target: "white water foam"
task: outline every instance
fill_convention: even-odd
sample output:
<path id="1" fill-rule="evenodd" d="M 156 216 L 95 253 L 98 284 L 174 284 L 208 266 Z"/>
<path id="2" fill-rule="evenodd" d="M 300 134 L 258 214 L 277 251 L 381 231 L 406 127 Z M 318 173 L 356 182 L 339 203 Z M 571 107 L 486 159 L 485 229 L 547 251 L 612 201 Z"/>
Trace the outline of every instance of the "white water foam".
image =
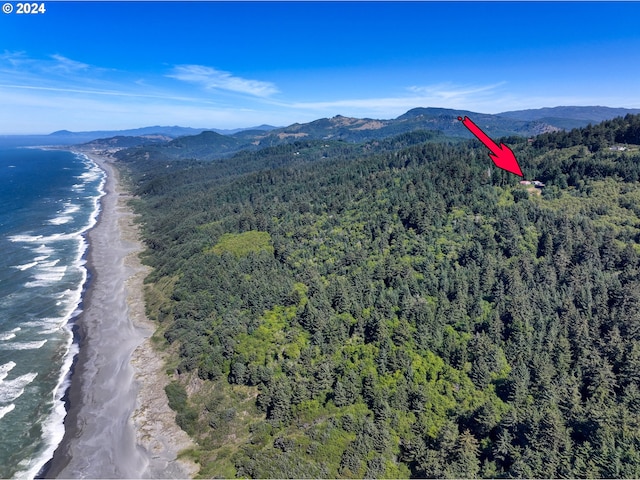
<path id="1" fill-rule="evenodd" d="M 42 235 L 30 235 L 26 234 L 20 235 L 14 235 L 7 237 L 11 242 L 26 243 L 42 243 L 42 246 L 46 248 L 46 244 L 52 242 L 71 240 L 77 237 L 82 231 L 80 232 L 62 233 L 58 233 L 46 236 Z"/>
<path id="2" fill-rule="evenodd" d="M 70 233 L 58 233 L 50 235 L 39 235 L 21 234 L 9 236 L 8 240 L 15 243 L 38 243 L 41 245 L 33 251 L 44 254 L 50 254 L 54 252 L 47 244 L 54 242 L 73 240 L 81 239 L 82 235 L 95 225 L 100 211 L 100 199 L 104 194 L 105 176 L 101 170 L 97 168 L 97 172 L 92 175 L 92 181 L 96 180 L 102 176 L 102 179 L 98 188 L 98 195 L 92 198 L 93 208 L 87 223 L 78 230 Z M 80 208 L 72 204 L 69 208 Z M 80 258 L 84 253 L 84 248 L 80 253 Z"/>
<path id="3" fill-rule="evenodd" d="M 77 288 L 73 290 L 69 289 L 65 290 L 61 299 L 61 303 L 64 303 L 66 308 L 65 309 L 64 317 L 63 321 L 66 322 L 79 313 L 78 310 L 81 300 L 83 287 L 87 277 L 87 271 L 83 267 L 82 272 L 83 275 L 82 280 Z"/>
<path id="4" fill-rule="evenodd" d="M 31 372 L 20 376 L 8 381 L 2 381 L 2 388 L 0 391 L 0 403 L 8 404 L 12 402 L 21 396 L 24 392 L 24 388 L 29 384 L 37 377 L 37 373 Z"/>
<path id="5" fill-rule="evenodd" d="M 20 331 L 22 329 L 19 327 L 17 327 L 7 332 L 1 333 L 0 334 L 0 341 L 6 341 L 15 338 L 16 334 L 16 332 Z"/>
<path id="6" fill-rule="evenodd" d="M 38 264 L 37 260 L 33 262 L 29 263 L 26 264 L 13 266 L 12 268 L 19 269 L 17 270 L 23 271 L 29 269 Z"/>
<path id="7" fill-rule="evenodd" d="M 2 384 L 2 382 L 6 377 L 11 370 L 16 366 L 16 362 L 10 361 L 8 363 L 1 365 L 0 366 L 0 384 Z"/>
<path id="8" fill-rule="evenodd" d="M 44 236 L 40 235 L 34 236 L 32 235 L 12 235 L 14 236 L 9 236 L 8 239 L 12 242 L 37 242 Z"/>
<path id="9" fill-rule="evenodd" d="M 101 175 L 101 171 L 102 170 L 93 168 L 89 171 L 84 173 L 74 178 L 81 180 L 86 184 L 99 179 Z"/>
<path id="10" fill-rule="evenodd" d="M 52 225 L 62 225 L 71 222 L 74 218 L 68 215 L 61 215 L 49 220 L 48 219 L 48 223 Z"/>
<path id="11" fill-rule="evenodd" d="M 73 204 L 67 201 L 64 205 L 64 210 L 58 212 L 58 216 L 57 216 L 47 221 L 52 225 L 62 225 L 71 222 L 74 218 L 70 215 L 77 212 L 80 210 L 80 206 Z"/>
<path id="12" fill-rule="evenodd" d="M 9 404 L 11 405 L 4 406 L 0 406 L 0 419 L 2 419 L 6 414 L 10 412 L 15 408 L 15 404 Z"/>
<path id="13" fill-rule="evenodd" d="M 37 334 L 45 335 L 48 334 L 57 333 L 67 325 L 67 319 L 60 317 L 58 318 L 44 318 L 38 321 L 32 321 L 21 323 L 26 328 L 30 328 L 37 329 Z"/>
<path id="14" fill-rule="evenodd" d="M 64 305 L 63 315 L 59 317 L 43 318 L 38 321 L 30 321 L 21 324 L 26 327 L 41 329 L 38 334 L 44 335 L 56 333 L 67 326 L 70 319 L 78 316 L 82 311 L 79 307 L 81 300 L 83 287 L 86 280 L 86 269 L 82 269 L 83 278 L 78 287 L 74 290 L 68 289 L 58 296 L 59 300 L 56 304 L 57 306 Z"/>
<path id="15" fill-rule="evenodd" d="M 80 210 L 80 206 L 70 203 L 65 203 L 64 206 L 65 208 L 62 213 L 64 215 L 70 215 L 70 214 L 78 212 Z"/>
<path id="16" fill-rule="evenodd" d="M 58 259 L 48 262 L 40 263 L 40 267 L 43 268 L 50 268 L 55 266 L 59 263 L 60 259 Z"/>
<path id="17" fill-rule="evenodd" d="M 62 266 L 60 267 L 55 267 L 43 268 L 37 273 L 33 275 L 34 281 L 27 282 L 25 285 L 26 288 L 45 287 L 49 286 L 58 282 L 63 279 L 67 270 L 67 266 Z"/>
<path id="18" fill-rule="evenodd" d="M 0 350 L 29 350 L 38 349 L 42 347 L 48 340 L 40 340 L 42 341 L 19 342 L 15 342 L 4 344 L 0 344 Z"/>
<path id="19" fill-rule="evenodd" d="M 48 257 L 52 252 L 53 254 L 53 249 L 43 244 L 33 250 L 34 252 L 38 253 L 47 254 L 42 258 L 48 258 Z"/>

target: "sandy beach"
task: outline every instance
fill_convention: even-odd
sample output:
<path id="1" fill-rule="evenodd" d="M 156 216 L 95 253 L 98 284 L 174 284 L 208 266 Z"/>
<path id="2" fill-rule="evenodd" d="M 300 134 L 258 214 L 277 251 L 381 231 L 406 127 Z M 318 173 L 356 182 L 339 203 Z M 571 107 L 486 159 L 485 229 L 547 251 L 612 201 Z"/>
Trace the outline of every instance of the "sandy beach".
<path id="1" fill-rule="evenodd" d="M 85 153 L 108 174 L 98 223 L 88 234 L 89 247 L 88 264 L 92 279 L 83 301 L 83 312 L 78 322 L 81 344 L 68 395 L 69 411 L 65 420 L 65 436 L 46 472 L 46 478 L 191 478 L 197 471 L 197 466 L 177 459 L 177 452 L 192 445 L 191 440 L 174 422 L 175 413 L 168 408 L 164 387 L 168 383 L 162 356 L 153 349 L 149 339 L 155 327 L 144 315 L 143 281 L 148 271 L 139 261 L 138 254 L 142 249 L 132 211 L 127 205 L 128 196 L 119 186 L 117 170 L 110 164 L 109 158 Z"/>

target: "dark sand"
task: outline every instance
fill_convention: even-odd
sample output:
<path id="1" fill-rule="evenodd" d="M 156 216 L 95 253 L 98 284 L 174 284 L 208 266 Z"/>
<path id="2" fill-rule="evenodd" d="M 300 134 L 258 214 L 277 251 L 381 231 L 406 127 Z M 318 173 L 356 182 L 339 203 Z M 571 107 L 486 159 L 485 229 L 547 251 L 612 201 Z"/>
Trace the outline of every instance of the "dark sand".
<path id="1" fill-rule="evenodd" d="M 47 478 L 189 478 L 197 472 L 197 466 L 175 459 L 179 451 L 192 445 L 187 435 L 175 424 L 174 413 L 169 409 L 163 388 L 169 382 L 164 370 L 164 360 L 151 346 L 149 339 L 154 327 L 145 317 L 142 282 L 148 270 L 138 260 L 138 253 L 142 250 L 132 212 L 126 204 L 128 198 L 118 186 L 118 173 L 106 158 L 86 153 L 106 171 L 107 179 L 98 223 L 88 234 L 89 249 L 88 264 L 93 279 L 83 301 L 84 310 L 77 324 L 82 340 L 68 396 L 69 410 L 65 423 L 65 436 L 46 472 Z"/>

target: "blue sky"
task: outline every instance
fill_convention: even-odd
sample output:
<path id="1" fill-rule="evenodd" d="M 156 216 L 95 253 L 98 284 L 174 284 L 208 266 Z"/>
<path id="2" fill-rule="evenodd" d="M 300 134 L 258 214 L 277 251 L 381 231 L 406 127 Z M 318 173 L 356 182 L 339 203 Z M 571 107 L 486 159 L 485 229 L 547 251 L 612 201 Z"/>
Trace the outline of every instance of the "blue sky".
<path id="1" fill-rule="evenodd" d="M 492 113 L 510 110 L 563 105 L 601 105 L 640 109 L 640 3 L 636 2 L 102 2 L 45 2 L 46 14 L 16 15 L 13 0 L 14 13 L 0 15 L 0 134 L 47 133 L 61 129 L 76 131 L 133 128 L 151 125 L 172 125 L 221 128 L 247 127 L 266 123 L 279 126 L 337 115 L 392 119 L 412 108 L 432 106 Z"/>

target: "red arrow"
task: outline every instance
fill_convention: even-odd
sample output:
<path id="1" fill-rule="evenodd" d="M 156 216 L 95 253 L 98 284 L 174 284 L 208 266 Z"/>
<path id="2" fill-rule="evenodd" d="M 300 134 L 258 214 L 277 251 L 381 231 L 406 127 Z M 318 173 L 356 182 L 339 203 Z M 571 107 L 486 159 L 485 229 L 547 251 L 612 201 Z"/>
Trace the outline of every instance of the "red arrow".
<path id="1" fill-rule="evenodd" d="M 490 151 L 489 156 L 497 167 L 520 176 L 524 177 L 514 154 L 510 148 L 502 143 L 499 146 L 490 138 L 472 121 L 466 116 L 463 118 L 459 116 L 458 120 L 462 122 L 464 126 L 482 142 Z"/>

